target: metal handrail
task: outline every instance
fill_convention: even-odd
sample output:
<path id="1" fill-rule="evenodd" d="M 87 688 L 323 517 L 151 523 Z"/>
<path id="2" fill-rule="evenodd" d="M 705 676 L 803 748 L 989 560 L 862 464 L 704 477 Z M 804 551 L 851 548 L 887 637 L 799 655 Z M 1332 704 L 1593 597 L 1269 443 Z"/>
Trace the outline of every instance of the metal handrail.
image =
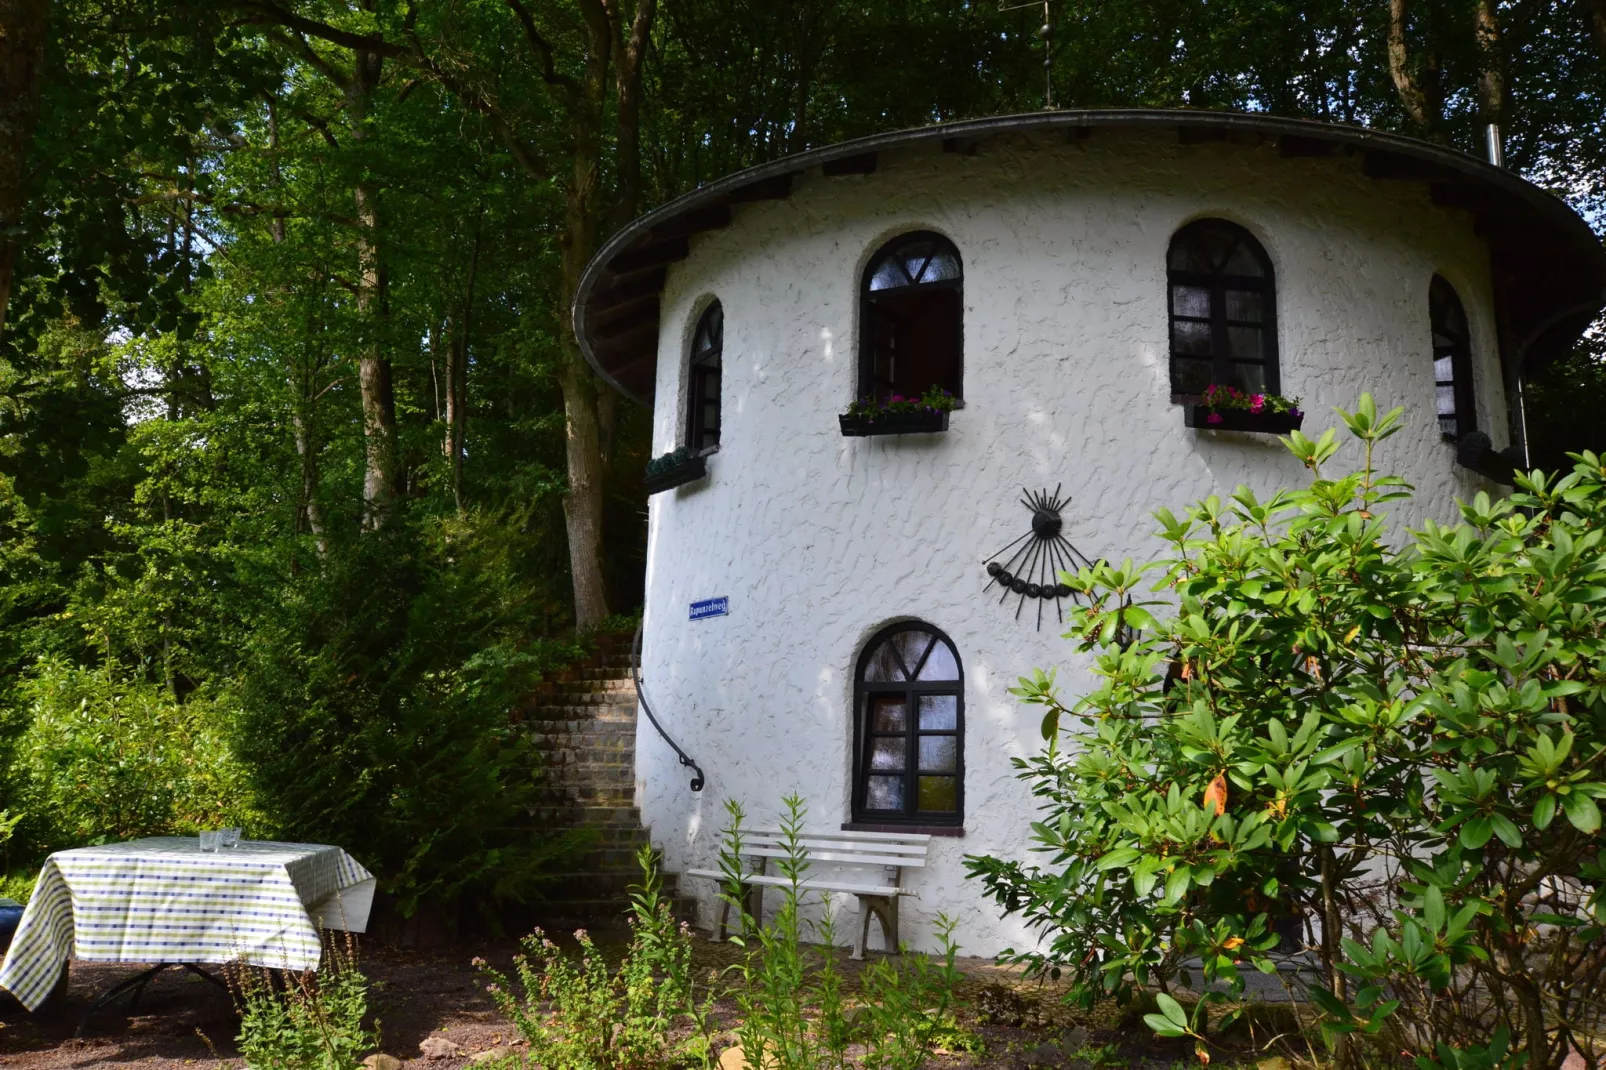
<path id="1" fill-rule="evenodd" d="M 705 783 L 705 776 L 701 769 L 668 734 L 656 717 L 646 696 L 639 673 L 640 654 L 642 637 L 642 623 L 638 622 L 634 636 L 632 650 L 632 678 L 636 688 L 639 702 L 653 726 L 664 740 L 674 751 L 678 757 L 680 765 L 692 769 L 695 775 L 689 784 L 692 792 L 701 792 Z"/>

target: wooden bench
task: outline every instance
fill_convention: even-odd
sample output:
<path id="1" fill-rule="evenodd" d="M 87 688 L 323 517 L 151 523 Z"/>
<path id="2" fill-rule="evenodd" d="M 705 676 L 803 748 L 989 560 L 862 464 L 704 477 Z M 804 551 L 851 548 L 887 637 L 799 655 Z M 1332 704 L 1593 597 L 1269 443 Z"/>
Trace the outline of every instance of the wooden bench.
<path id="1" fill-rule="evenodd" d="M 871 917 L 879 919 L 888 951 L 898 951 L 898 899 L 918 894 L 903 886 L 903 869 L 925 867 L 930 835 L 865 832 L 805 833 L 798 841 L 812 867 L 815 863 L 883 867 L 879 884 L 870 878 L 861 883 L 806 877 L 798 882 L 799 890 L 855 894 L 860 906 L 860 926 L 851 958 L 861 960 L 865 955 Z M 762 919 L 762 888 L 791 886 L 789 878 L 765 873 L 769 860 L 788 858 L 785 839 L 778 830 L 744 832 L 740 852 L 754 867 L 742 877 L 743 898 L 749 902 L 748 911 L 753 918 Z M 730 902 L 722 900 L 714 941 L 725 939 Z M 692 869 L 686 875 L 723 882 L 726 875 L 716 870 Z"/>

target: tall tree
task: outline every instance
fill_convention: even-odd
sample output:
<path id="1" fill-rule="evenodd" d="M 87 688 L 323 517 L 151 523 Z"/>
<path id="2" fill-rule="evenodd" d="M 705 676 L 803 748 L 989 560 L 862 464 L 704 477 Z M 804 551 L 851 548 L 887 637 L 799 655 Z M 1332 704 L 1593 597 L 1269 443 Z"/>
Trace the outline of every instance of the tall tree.
<path id="1" fill-rule="evenodd" d="M 20 232 L 28 182 L 30 148 L 39 115 L 40 87 L 44 57 L 49 0 L 0 0 L 0 337 L 4 332 L 15 268 L 21 245 Z"/>

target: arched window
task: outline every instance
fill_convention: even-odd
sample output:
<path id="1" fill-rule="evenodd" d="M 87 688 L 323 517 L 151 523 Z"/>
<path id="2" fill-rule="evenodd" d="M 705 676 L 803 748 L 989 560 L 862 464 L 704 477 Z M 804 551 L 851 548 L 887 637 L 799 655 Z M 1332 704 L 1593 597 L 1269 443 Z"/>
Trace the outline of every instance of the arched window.
<path id="1" fill-rule="evenodd" d="M 935 628 L 917 621 L 887 627 L 869 641 L 859 659 L 856 689 L 853 820 L 865 822 L 958 825 L 962 818 L 963 784 L 963 697 L 961 665 L 950 640 Z"/>
<path id="2" fill-rule="evenodd" d="M 962 397 L 962 264 L 956 247 L 944 237 L 927 231 L 903 235 L 884 245 L 872 258 L 864 276 L 862 298 L 859 398 L 887 401 L 894 395 L 917 397 L 936 387 Z"/>
<path id="3" fill-rule="evenodd" d="M 693 453 L 719 446 L 721 419 L 721 380 L 723 317 L 721 305 L 716 300 L 702 314 L 693 337 L 688 384 L 686 445 Z"/>
<path id="4" fill-rule="evenodd" d="M 1447 437 L 1458 438 L 1476 430 L 1476 411 L 1471 358 L 1471 341 L 1465 309 L 1451 284 L 1435 274 L 1430 286 L 1430 314 L 1435 378 L 1436 408 L 1442 432 Z"/>
<path id="5" fill-rule="evenodd" d="M 1172 392 L 1179 400 L 1199 397 L 1210 385 L 1231 386 L 1249 393 L 1280 393 L 1275 328 L 1275 289 L 1271 262 L 1260 244 L 1245 229 L 1225 221 L 1209 219 L 1191 223 L 1175 233 L 1168 252 L 1171 376 Z"/>

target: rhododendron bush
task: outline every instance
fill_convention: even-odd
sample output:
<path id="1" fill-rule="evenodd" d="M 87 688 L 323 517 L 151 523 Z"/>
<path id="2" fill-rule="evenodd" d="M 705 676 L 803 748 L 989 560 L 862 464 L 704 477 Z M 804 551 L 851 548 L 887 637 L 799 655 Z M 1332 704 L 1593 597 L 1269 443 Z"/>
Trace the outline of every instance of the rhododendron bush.
<path id="1" fill-rule="evenodd" d="M 1144 567 L 1100 565 L 1062 578 L 1085 597 L 1067 633 L 1076 651 L 1092 654 L 1098 688 L 1074 700 L 1061 699 L 1052 672 L 1022 679 L 1016 695 L 1043 708 L 1044 752 L 1016 763 L 1044 810 L 1033 831 L 1039 862 L 973 856 L 969 865 L 994 901 L 1041 930 L 1042 944 L 1012 957 L 1069 979 L 1078 1000 L 1127 996 L 1135 985 L 1161 989 L 1150 1025 L 1164 1035 L 1193 1037 L 1205 1055 L 1247 970 L 1273 971 L 1279 958 L 1295 954 L 1320 965 L 1310 995 L 1325 1039 L 1341 1059 L 1414 1057 L 1422 1068 L 1508 1065 L 1553 1070 L 1575 1049 L 1594 1067 L 1606 1054 L 1606 863 L 1599 802 L 1606 793 L 1606 461 L 1580 453 L 1570 474 L 1528 474 L 1508 501 L 1477 493 L 1454 526 L 1401 533 L 1385 514 L 1410 488 L 1374 467 L 1403 418 L 1363 397 L 1356 411 L 1340 413 L 1363 455 L 1358 472 L 1335 477 L 1324 471 L 1340 449 L 1333 430 L 1316 441 L 1296 432 L 1283 441 L 1315 476 L 1308 487 L 1261 500 L 1248 490 L 1157 516 L 1166 556 Z M 1204 999 L 1171 997 L 1204 982 L 1218 982 Z"/>

